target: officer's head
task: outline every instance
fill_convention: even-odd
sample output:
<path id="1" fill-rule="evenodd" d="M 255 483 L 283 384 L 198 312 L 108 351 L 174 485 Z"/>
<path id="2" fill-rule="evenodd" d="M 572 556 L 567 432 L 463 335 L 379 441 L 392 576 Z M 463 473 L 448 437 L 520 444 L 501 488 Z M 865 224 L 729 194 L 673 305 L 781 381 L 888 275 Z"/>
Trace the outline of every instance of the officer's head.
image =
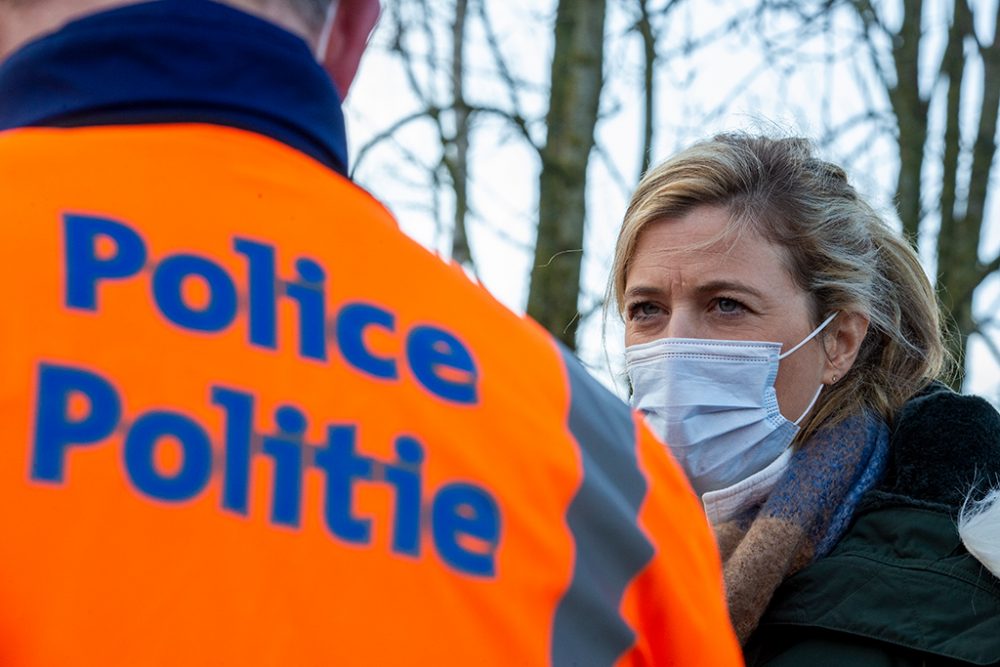
<path id="1" fill-rule="evenodd" d="M 333 78 L 342 94 L 346 94 L 355 74 L 369 35 L 379 15 L 379 0 L 217 0 L 260 16 L 301 36 L 313 47 L 318 59 Z M 70 21 L 92 13 L 119 6 L 137 4 L 141 0 L 0 0 L 0 62 L 24 43 L 53 31 Z"/>

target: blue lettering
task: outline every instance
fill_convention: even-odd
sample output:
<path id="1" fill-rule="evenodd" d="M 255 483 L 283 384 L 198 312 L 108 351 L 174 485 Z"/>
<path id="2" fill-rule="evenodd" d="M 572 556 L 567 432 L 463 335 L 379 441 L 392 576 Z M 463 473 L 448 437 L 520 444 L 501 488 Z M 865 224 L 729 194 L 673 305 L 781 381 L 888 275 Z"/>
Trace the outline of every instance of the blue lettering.
<path id="1" fill-rule="evenodd" d="M 463 406 L 478 402 L 478 370 L 470 350 L 454 334 L 434 326 L 419 326 L 407 332 L 397 332 L 397 314 L 374 303 L 345 303 L 338 310 L 327 303 L 325 267 L 311 258 L 298 258 L 294 280 L 280 280 L 276 274 L 277 258 L 275 247 L 254 241 L 235 237 L 232 250 L 245 259 L 247 338 L 251 345 L 274 350 L 278 348 L 278 300 L 285 297 L 293 303 L 297 313 L 298 334 L 297 351 L 301 358 L 328 361 L 329 347 L 334 341 L 347 365 L 377 380 L 399 380 L 401 364 L 407 364 L 413 377 L 421 387 L 438 398 Z M 98 287 L 102 281 L 121 281 L 140 274 L 151 261 L 151 288 L 156 307 L 169 322 L 190 331 L 217 333 L 230 328 L 240 313 L 240 297 L 243 284 L 235 280 L 220 262 L 195 254 L 170 254 L 150 261 L 144 240 L 132 227 L 110 219 L 66 214 L 64 218 L 66 249 L 66 305 L 75 309 L 98 310 Z M 366 339 L 374 328 L 390 335 L 404 349 L 378 355 Z M 185 296 L 185 288 L 194 280 L 207 291 L 205 303 L 193 306 Z M 235 495 L 230 498 L 235 512 L 242 504 Z M 109 247 L 101 253 L 101 240 Z M 238 486 L 231 493 L 239 495 Z"/>
<path id="2" fill-rule="evenodd" d="M 134 275 L 140 271 L 146 262 L 146 247 L 141 237 L 126 225 L 108 219 L 75 215 L 64 215 L 66 266 L 66 307 L 87 310 L 97 310 L 97 286 L 100 281 L 108 279 L 123 279 Z M 115 245 L 115 253 L 106 259 L 98 257 L 97 240 L 101 237 L 109 238 Z"/>
<path id="3" fill-rule="evenodd" d="M 250 461 L 254 399 L 252 395 L 215 386 L 212 390 L 212 402 L 225 410 L 225 459 L 223 473 L 223 495 L 222 504 L 225 509 L 244 515 L 248 514 L 248 498 L 250 471 Z"/>
<path id="4" fill-rule="evenodd" d="M 286 283 L 285 289 L 287 296 L 297 302 L 299 309 L 299 336 L 300 354 L 304 357 L 320 360 L 326 360 L 326 313 L 324 283 L 326 277 L 323 268 L 313 260 L 301 259 L 296 263 L 300 282 Z"/>
<path id="5" fill-rule="evenodd" d="M 395 318 L 391 312 L 370 304 L 358 303 L 345 306 L 341 311 L 336 323 L 336 334 L 338 345 L 345 359 L 354 367 L 377 378 L 395 379 L 399 376 L 395 359 L 377 357 L 370 353 L 364 342 L 364 334 L 367 328 L 373 326 L 381 327 L 389 332 L 394 332 Z"/>
<path id="6" fill-rule="evenodd" d="M 392 543 L 392 548 L 394 552 L 415 556 L 420 554 L 421 490 L 421 465 L 424 459 L 424 450 L 416 439 L 404 436 L 397 439 L 395 444 L 398 461 L 394 464 L 385 464 L 385 480 L 395 488 L 395 518 Z"/>
<path id="7" fill-rule="evenodd" d="M 178 326 L 196 331 L 217 332 L 227 328 L 235 318 L 237 310 L 237 297 L 235 285 L 222 267 L 206 259 L 192 255 L 179 254 L 170 257 L 158 265 L 153 277 L 153 292 L 157 305 L 166 318 Z M 192 277 L 201 278 L 210 293 L 208 302 L 202 310 L 193 309 L 184 302 L 182 291 L 184 282 Z"/>
<path id="8" fill-rule="evenodd" d="M 301 494 L 303 463 L 303 437 L 307 424 L 305 416 L 298 410 L 289 406 L 284 406 L 276 411 L 277 435 L 264 438 L 262 449 L 264 453 L 270 455 L 274 461 L 274 478 L 271 521 L 275 523 L 295 527 L 299 527 L 301 510 Z"/>
<path id="9" fill-rule="evenodd" d="M 328 446 L 319 449 L 315 455 L 315 465 L 326 473 L 326 493 L 324 514 L 327 526 L 334 535 L 346 541 L 358 544 L 367 544 L 370 540 L 370 519 L 354 517 L 352 513 L 354 481 L 359 480 L 371 480 L 373 476 L 373 463 L 371 459 L 357 454 L 355 450 L 356 428 L 347 426 L 331 426 L 328 430 Z"/>
<path id="10" fill-rule="evenodd" d="M 209 436 L 197 423 L 180 414 L 163 411 L 152 411 L 140 416 L 131 427 L 126 438 L 124 455 L 128 476 L 139 491 L 154 499 L 170 502 L 178 502 L 188 500 L 199 494 L 205 487 L 210 479 L 212 468 L 212 450 Z M 179 470 L 172 476 L 162 475 L 156 468 L 154 457 L 156 446 L 166 437 L 174 439 L 181 445 L 183 452 L 182 463 Z"/>
<path id="11" fill-rule="evenodd" d="M 492 577 L 495 573 L 495 553 L 500 537 L 500 526 L 499 511 L 493 498 L 478 487 L 463 483 L 454 483 L 441 488 L 434 499 L 432 512 L 433 516 L 433 535 L 437 549 L 443 560 L 456 569 L 475 576 Z M 473 549 L 468 542 L 473 539 L 481 542 L 481 549 Z"/>
<path id="12" fill-rule="evenodd" d="M 69 450 L 79 446 L 83 451 L 121 431 L 124 439 L 121 456 L 126 478 L 141 495 L 170 504 L 192 500 L 204 493 L 216 469 L 222 472 L 221 510 L 247 516 L 252 483 L 252 458 L 259 453 L 274 462 L 270 524 L 294 527 L 301 526 L 306 464 L 314 466 L 324 476 L 325 488 L 322 510 L 325 525 L 335 539 L 357 545 L 370 545 L 374 519 L 355 515 L 357 483 L 391 486 L 393 497 L 390 551 L 414 558 L 421 554 L 425 523 L 429 524 L 433 545 L 445 564 L 457 571 L 475 577 L 494 577 L 501 530 L 500 508 L 487 490 L 461 481 L 447 484 L 425 499 L 424 476 L 425 448 L 417 438 L 405 434 L 394 439 L 395 461 L 380 461 L 358 452 L 356 425 L 329 424 L 325 444 L 314 449 L 304 441 L 309 419 L 302 410 L 286 404 L 275 411 L 275 433 L 261 438 L 261 451 L 255 451 L 254 419 L 256 398 L 251 394 L 220 386 L 211 387 L 211 402 L 223 412 L 221 466 L 215 466 L 215 451 L 209 433 L 193 417 L 177 412 L 159 410 L 140 413 L 134 420 L 124 419 L 119 391 L 107 379 L 82 369 L 44 364 L 38 370 L 37 410 L 30 478 L 41 483 L 65 483 Z M 177 446 L 177 464 L 169 473 L 157 465 L 159 447 Z"/>
<path id="13" fill-rule="evenodd" d="M 72 446 L 92 445 L 110 436 L 119 421 L 121 412 L 120 399 L 114 387 L 100 376 L 81 370 L 65 367 L 42 364 L 39 369 L 37 408 L 35 428 L 35 441 L 32 459 L 31 478 L 37 481 L 63 483 L 65 474 L 65 457 Z M 70 413 L 70 401 L 75 394 L 87 398 L 89 413 L 75 420 Z"/>
<path id="14" fill-rule="evenodd" d="M 276 320 L 276 283 L 275 252 L 272 247 L 244 239 L 234 239 L 234 250 L 246 257 L 248 266 L 249 302 L 248 309 L 250 343 L 258 346 L 273 349 L 277 348 Z"/>
<path id="15" fill-rule="evenodd" d="M 461 341 L 448 332 L 432 327 L 417 327 L 410 333 L 407 343 L 407 352 L 412 371 L 418 380 L 427 390 L 443 399 L 460 404 L 475 404 L 477 400 L 477 374 L 476 367 L 471 355 Z"/>

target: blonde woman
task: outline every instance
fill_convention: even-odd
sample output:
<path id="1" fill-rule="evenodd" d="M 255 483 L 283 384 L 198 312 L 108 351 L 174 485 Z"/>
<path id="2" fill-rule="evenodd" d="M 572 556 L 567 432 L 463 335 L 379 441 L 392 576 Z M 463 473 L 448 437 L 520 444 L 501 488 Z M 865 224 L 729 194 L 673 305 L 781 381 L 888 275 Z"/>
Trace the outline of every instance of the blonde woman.
<path id="1" fill-rule="evenodd" d="M 619 236 L 609 292 L 626 324 L 626 366 L 633 392 L 632 401 L 672 450 L 704 504 L 723 556 L 730 614 L 750 665 L 920 665 L 943 658 L 950 664 L 1000 664 L 1000 582 L 961 545 L 955 522 L 965 500 L 980 501 L 1000 476 L 1000 415 L 982 399 L 954 394 L 937 381 L 945 361 L 935 295 L 913 251 L 849 185 L 843 169 L 814 157 L 808 141 L 725 134 L 687 149 L 645 175 L 632 199 Z M 988 509 L 969 515 L 976 536 L 1000 535 L 1000 521 Z"/>

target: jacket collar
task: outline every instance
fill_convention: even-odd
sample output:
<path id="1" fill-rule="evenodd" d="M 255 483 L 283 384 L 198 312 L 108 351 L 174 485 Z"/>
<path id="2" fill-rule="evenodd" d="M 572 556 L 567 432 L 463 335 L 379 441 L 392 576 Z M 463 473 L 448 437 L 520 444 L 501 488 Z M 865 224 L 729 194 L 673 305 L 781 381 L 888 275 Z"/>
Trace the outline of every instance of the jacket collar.
<path id="1" fill-rule="evenodd" d="M 242 128 L 270 136 L 304 152 L 342 173 L 347 169 L 347 146 L 340 98 L 328 75 L 318 64 L 304 41 L 275 25 L 225 5 L 208 0 L 158 0 L 90 15 L 23 47 L 0 66 L 0 131 L 27 126 L 73 127 L 90 125 L 189 122 L 206 122 Z"/>
<path id="2" fill-rule="evenodd" d="M 792 447 L 787 447 L 775 460 L 762 470 L 726 488 L 707 492 L 702 495 L 702 503 L 710 523 L 714 525 L 728 521 L 741 511 L 764 502 L 779 480 L 789 467 L 793 454 Z"/>

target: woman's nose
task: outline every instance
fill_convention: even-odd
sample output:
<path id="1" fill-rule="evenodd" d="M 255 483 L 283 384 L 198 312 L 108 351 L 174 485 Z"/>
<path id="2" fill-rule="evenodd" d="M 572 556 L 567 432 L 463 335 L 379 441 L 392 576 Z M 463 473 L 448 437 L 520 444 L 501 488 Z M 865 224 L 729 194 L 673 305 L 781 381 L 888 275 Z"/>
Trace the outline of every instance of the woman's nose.
<path id="1" fill-rule="evenodd" d="M 672 313 L 662 333 L 662 337 L 667 338 L 697 338 L 701 337 L 698 332 L 695 319 L 690 313 L 683 309 L 675 309 Z"/>

